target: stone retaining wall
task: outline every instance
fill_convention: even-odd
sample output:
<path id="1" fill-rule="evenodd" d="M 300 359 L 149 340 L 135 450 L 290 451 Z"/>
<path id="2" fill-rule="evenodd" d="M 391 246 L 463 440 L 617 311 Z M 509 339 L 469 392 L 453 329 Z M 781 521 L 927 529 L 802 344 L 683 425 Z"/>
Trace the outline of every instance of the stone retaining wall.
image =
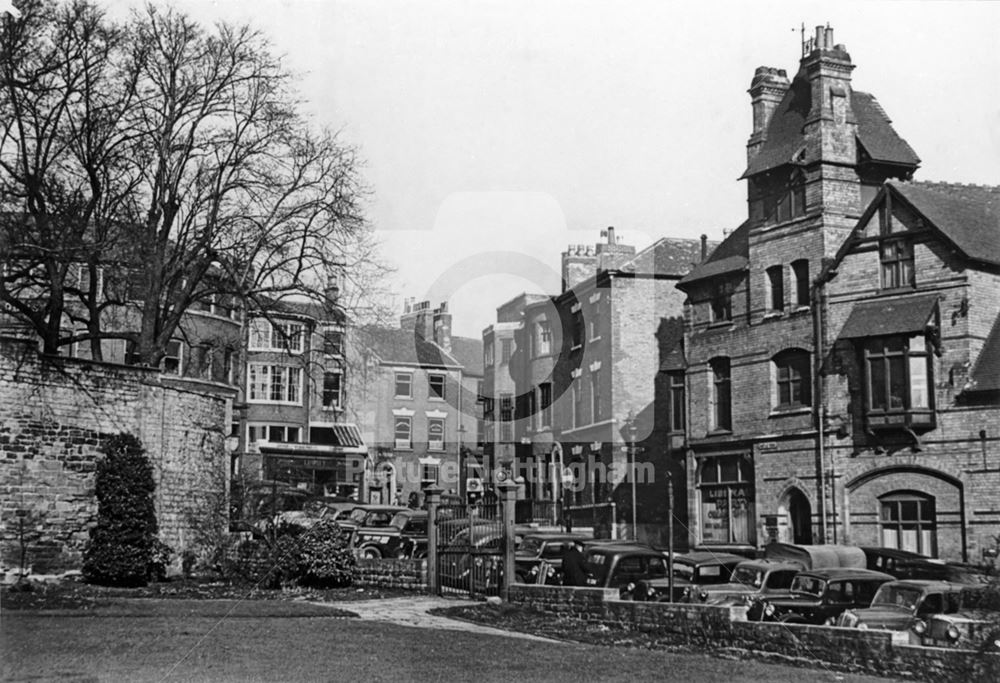
<path id="1" fill-rule="evenodd" d="M 714 649 L 733 649 L 767 653 L 787 659 L 826 663 L 848 670 L 933 681 L 1000 681 L 1000 655 L 987 655 L 969 651 L 894 644 L 892 632 L 875 630 L 863 631 L 830 627 L 792 624 L 747 622 L 745 607 L 723 607 L 693 604 L 649 603 L 619 600 L 616 589 L 559 587 L 516 584 L 510 590 L 510 602 L 527 606 L 565 618 L 627 631 L 639 631 L 665 645 L 687 644 Z"/>
<path id="2" fill-rule="evenodd" d="M 360 586 L 369 587 L 405 589 L 422 592 L 427 590 L 427 560 L 373 559 L 358 559 L 358 578 L 355 583 Z"/>
<path id="3" fill-rule="evenodd" d="M 34 343 L 0 337 L 0 572 L 19 572 L 23 554 L 27 573 L 52 574 L 81 569 L 82 555 L 97 513 L 94 485 L 96 462 L 103 457 L 102 446 L 110 436 L 127 431 L 140 438 L 153 466 L 156 485 L 155 503 L 161 539 L 176 551 L 176 562 L 183 551 L 194 551 L 227 521 L 228 459 L 222 442 L 229 429 L 226 413 L 227 394 L 188 389 L 152 370 L 90 361 L 39 356 Z"/>

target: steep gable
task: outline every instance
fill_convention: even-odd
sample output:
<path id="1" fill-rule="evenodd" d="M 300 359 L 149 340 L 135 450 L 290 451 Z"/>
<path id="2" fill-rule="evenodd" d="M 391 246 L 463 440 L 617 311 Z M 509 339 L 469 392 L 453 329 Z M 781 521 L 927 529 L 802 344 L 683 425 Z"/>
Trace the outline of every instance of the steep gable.
<path id="1" fill-rule="evenodd" d="M 745 270 L 748 264 L 750 221 L 746 221 L 726 237 L 704 262 L 695 267 L 677 283 L 678 288 L 684 289 L 692 283 L 721 275 L 729 274 Z"/>

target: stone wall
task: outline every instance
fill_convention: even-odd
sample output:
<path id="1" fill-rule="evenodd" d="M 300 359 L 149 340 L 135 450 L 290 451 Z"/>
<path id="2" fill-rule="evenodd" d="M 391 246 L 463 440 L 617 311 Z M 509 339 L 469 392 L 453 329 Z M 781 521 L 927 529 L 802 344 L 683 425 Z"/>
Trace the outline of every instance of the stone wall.
<path id="1" fill-rule="evenodd" d="M 355 585 L 366 587 L 403 589 L 417 591 L 426 591 L 428 583 L 427 560 L 375 559 L 358 559 L 358 576 Z"/>
<path id="2" fill-rule="evenodd" d="M 658 644 L 669 645 L 685 644 L 716 649 L 751 651 L 794 661 L 829 664 L 844 669 L 900 678 L 912 677 L 921 680 L 1000 681 L 1000 655 L 986 655 L 970 651 L 894 644 L 892 632 L 875 630 L 866 631 L 796 624 L 747 622 L 745 607 L 723 607 L 697 604 L 651 603 L 618 600 L 618 589 L 608 589 L 515 585 L 510 589 L 509 602 L 591 624 L 602 624 L 616 630 L 637 631 L 650 635 Z"/>
<path id="3" fill-rule="evenodd" d="M 0 338 L 0 571 L 19 571 L 23 559 L 27 572 L 49 574 L 79 569 L 89 532 L 96 520 L 97 504 L 94 495 L 95 466 L 107 437 L 124 431 L 140 438 L 152 463 L 157 487 L 155 501 L 161 539 L 179 554 L 194 550 L 227 519 L 228 461 L 222 442 L 227 432 L 226 396 L 174 385 L 151 370 L 90 361 L 39 356 L 33 342 Z"/>

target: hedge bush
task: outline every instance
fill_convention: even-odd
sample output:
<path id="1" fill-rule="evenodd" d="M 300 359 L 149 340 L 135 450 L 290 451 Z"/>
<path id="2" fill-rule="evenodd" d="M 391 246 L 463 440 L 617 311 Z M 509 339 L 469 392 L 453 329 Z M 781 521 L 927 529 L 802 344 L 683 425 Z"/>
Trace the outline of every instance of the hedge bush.
<path id="1" fill-rule="evenodd" d="M 264 588 L 276 588 L 297 585 L 326 588 L 350 586 L 356 577 L 356 561 L 349 544 L 350 537 L 331 520 L 320 520 L 308 528 L 295 525 L 282 524 L 270 529 L 259 537 L 246 540 L 238 546 L 227 572 Z"/>
<path id="2" fill-rule="evenodd" d="M 84 552 L 83 575 L 86 582 L 116 586 L 144 586 L 149 580 L 163 578 L 172 553 L 171 549 L 157 538 L 158 529 L 153 496 L 155 489 L 152 467 L 138 438 L 125 433 L 109 438 L 103 449 L 106 457 L 97 463 L 95 493 L 98 503 L 97 525 L 90 531 L 90 540 Z"/>

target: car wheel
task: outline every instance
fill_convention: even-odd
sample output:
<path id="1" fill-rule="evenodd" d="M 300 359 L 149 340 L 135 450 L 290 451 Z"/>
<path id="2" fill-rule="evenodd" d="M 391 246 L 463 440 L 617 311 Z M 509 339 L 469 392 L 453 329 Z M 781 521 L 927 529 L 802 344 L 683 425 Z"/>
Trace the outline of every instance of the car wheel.
<path id="1" fill-rule="evenodd" d="M 360 549 L 360 557 L 363 559 L 382 559 L 382 554 L 378 549 L 374 547 L 364 547 Z"/>

